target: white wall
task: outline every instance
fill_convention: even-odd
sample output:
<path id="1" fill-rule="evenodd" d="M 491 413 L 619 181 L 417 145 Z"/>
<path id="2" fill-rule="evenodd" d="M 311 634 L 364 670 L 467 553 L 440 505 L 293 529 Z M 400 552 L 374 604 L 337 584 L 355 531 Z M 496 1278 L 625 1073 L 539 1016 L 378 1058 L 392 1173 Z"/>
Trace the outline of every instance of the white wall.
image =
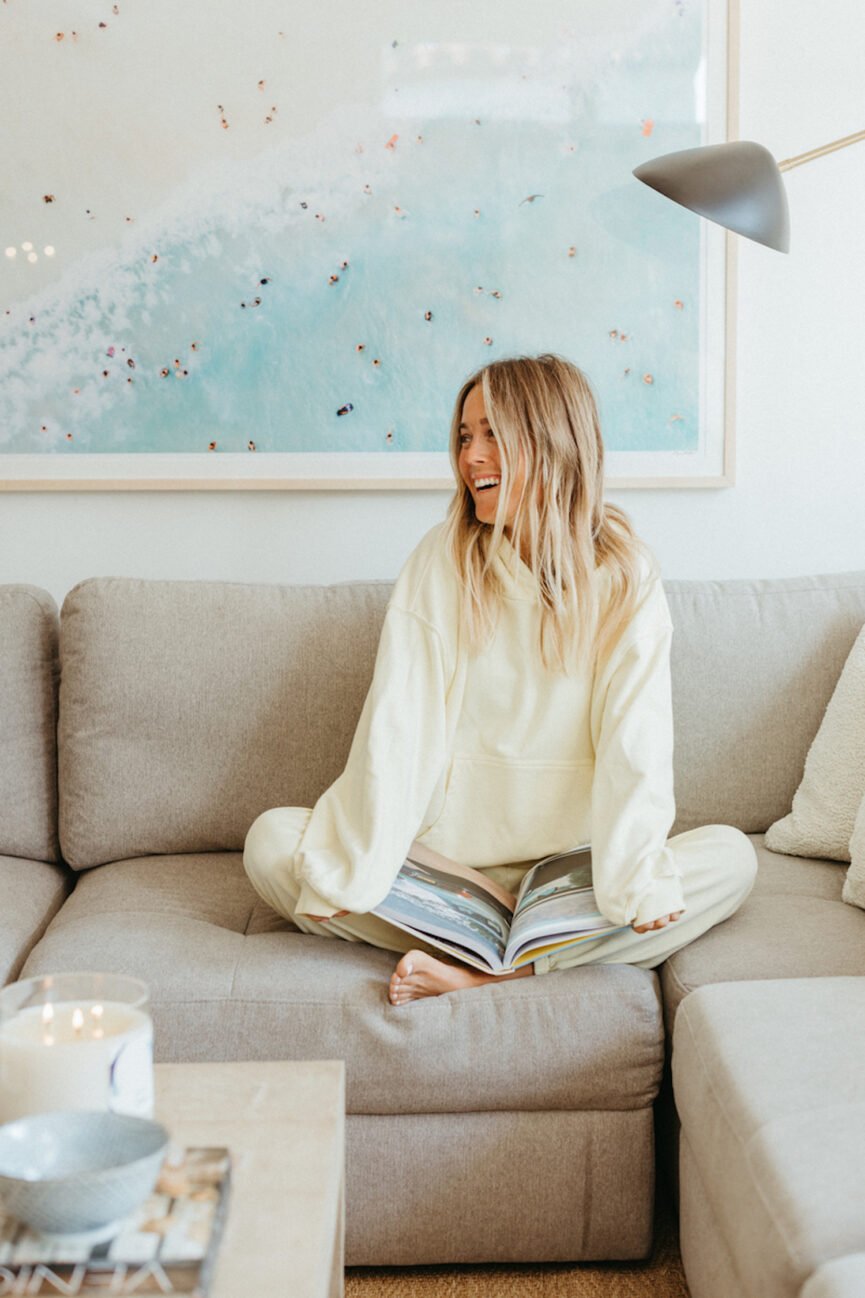
<path id="1" fill-rule="evenodd" d="M 737 482 L 730 488 L 610 492 L 654 549 L 668 578 L 781 576 L 865 568 L 865 314 L 865 269 L 861 215 L 865 210 L 865 142 L 792 171 L 787 177 L 792 223 L 792 251 L 787 257 L 740 239 L 739 260 L 736 420 Z M 447 492 L 210 492 L 0 493 L 0 582 L 30 582 L 47 588 L 59 602 L 75 583 L 90 575 L 111 575 L 316 583 L 365 578 L 393 578 L 422 533 L 445 515 Z M 764 143 L 781 160 L 865 127 L 865 85 L 861 73 L 865 40 L 865 5 L 855 0 L 741 0 L 740 137 Z"/>

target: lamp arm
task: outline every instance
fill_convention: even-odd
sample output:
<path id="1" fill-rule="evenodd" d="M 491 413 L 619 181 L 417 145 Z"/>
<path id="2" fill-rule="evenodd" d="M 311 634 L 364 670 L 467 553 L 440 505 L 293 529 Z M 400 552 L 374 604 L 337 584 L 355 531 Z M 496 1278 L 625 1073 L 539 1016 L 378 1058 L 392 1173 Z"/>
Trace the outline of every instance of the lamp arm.
<path id="1" fill-rule="evenodd" d="M 814 149 L 801 155 L 781 161 L 778 165 L 779 171 L 784 172 L 832 152 L 848 146 L 865 139 L 865 129 L 843 138 Z"/>

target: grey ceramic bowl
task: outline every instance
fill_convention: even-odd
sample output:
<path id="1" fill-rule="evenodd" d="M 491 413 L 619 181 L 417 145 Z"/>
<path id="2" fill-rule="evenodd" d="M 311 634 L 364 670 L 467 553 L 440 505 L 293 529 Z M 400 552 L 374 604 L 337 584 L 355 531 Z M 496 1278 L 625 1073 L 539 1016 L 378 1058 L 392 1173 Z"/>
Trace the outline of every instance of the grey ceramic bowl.
<path id="1" fill-rule="evenodd" d="M 155 1184 L 169 1143 L 169 1133 L 164 1126 L 146 1119 L 107 1112 L 58 1112 L 30 1116 L 0 1125 L 0 1194 L 8 1212 L 34 1229 L 53 1235 L 86 1232 L 122 1220 L 144 1200 Z"/>

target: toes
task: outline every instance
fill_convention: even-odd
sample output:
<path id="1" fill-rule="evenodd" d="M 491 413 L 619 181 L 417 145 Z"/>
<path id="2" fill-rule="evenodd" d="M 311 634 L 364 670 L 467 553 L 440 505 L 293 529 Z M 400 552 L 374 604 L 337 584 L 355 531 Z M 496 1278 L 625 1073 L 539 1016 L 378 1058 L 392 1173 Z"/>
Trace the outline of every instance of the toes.
<path id="1" fill-rule="evenodd" d="M 389 999 L 393 1005 L 400 1005 L 417 998 L 418 992 L 415 982 L 412 978 L 415 968 L 415 952 L 411 951 L 403 955 L 390 979 L 389 988 Z"/>
<path id="2" fill-rule="evenodd" d="M 419 998 L 423 994 L 415 979 L 404 978 L 400 982 L 399 986 L 391 989 L 390 998 L 393 1005 L 402 1005 Z"/>
<path id="3" fill-rule="evenodd" d="M 406 978 L 400 978 L 395 975 L 390 984 L 389 997 L 393 1004 L 400 1004 L 414 997 L 410 981 Z"/>

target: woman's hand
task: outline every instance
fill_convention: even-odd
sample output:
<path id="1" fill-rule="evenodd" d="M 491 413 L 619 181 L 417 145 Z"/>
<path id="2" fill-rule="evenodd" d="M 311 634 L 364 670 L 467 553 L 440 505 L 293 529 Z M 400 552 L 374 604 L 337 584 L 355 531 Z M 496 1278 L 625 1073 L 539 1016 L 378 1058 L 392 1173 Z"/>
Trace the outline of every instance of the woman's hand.
<path id="1" fill-rule="evenodd" d="M 634 921 L 631 925 L 635 932 L 642 933 L 651 930 L 660 929 L 666 926 L 669 922 L 678 920 L 683 913 L 681 910 L 665 916 L 660 917 L 652 921 L 638 926 Z"/>
<path id="2" fill-rule="evenodd" d="M 342 910 L 335 913 L 334 915 L 325 917 L 313 915 L 307 915 L 306 918 L 313 921 L 321 923 L 325 923 L 333 919 L 339 919 L 349 914 L 348 910 Z"/>

